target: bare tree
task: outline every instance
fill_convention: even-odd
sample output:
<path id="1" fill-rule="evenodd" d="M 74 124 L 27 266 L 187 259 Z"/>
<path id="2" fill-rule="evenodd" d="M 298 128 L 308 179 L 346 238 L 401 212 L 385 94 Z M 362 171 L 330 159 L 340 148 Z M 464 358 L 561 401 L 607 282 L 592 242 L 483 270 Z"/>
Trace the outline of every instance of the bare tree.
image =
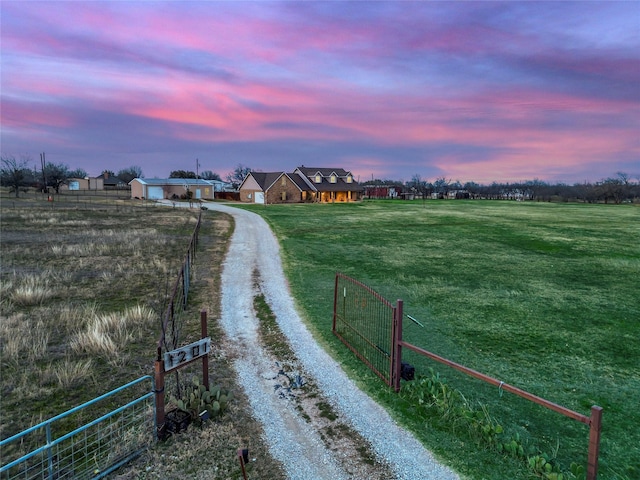
<path id="1" fill-rule="evenodd" d="M 245 166 L 241 164 L 238 164 L 234 171 L 227 175 L 227 181 L 232 184 L 234 188 L 238 188 L 245 178 L 252 170 L 250 167 Z"/>
<path id="2" fill-rule="evenodd" d="M 441 195 L 446 196 L 448 192 L 450 183 L 451 182 L 444 177 L 440 177 L 433 182 L 433 187 L 435 191 L 438 195 Z"/>
<path id="3" fill-rule="evenodd" d="M 84 178 L 88 176 L 87 172 L 84 169 L 80 168 L 75 168 L 77 169 L 68 172 L 69 178 Z"/>
<path id="4" fill-rule="evenodd" d="M 132 166 L 118 171 L 117 176 L 119 178 L 123 181 L 128 184 L 132 180 L 136 178 L 143 178 L 143 173 L 141 167 L 137 166 Z"/>
<path id="5" fill-rule="evenodd" d="M 32 178 L 32 173 L 28 165 L 31 159 L 25 155 L 19 160 L 11 155 L 1 155 L 1 161 L 2 167 L 0 170 L 0 183 L 4 186 L 10 187 L 15 194 L 15 197 L 18 198 L 20 189 L 28 185 Z"/>
<path id="6" fill-rule="evenodd" d="M 47 185 L 53 187 L 57 193 L 59 193 L 60 187 L 65 184 L 67 184 L 70 177 L 70 172 L 67 166 L 62 163 L 58 164 L 47 163 L 45 167 L 45 173 Z"/>
<path id="7" fill-rule="evenodd" d="M 216 173 L 210 170 L 206 170 L 200 173 L 200 178 L 207 180 L 215 180 L 222 181 L 222 179 L 219 174 Z"/>

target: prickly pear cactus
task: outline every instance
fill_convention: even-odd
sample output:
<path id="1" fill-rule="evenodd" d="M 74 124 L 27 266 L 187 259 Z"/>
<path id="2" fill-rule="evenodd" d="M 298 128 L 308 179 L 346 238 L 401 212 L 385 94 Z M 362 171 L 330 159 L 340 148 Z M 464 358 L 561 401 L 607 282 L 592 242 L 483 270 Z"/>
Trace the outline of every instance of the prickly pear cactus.
<path id="1" fill-rule="evenodd" d="M 195 421 L 201 420 L 201 416 L 206 410 L 209 419 L 215 419 L 224 413 L 228 407 L 229 403 L 233 398 L 233 393 L 228 390 L 224 390 L 218 385 L 211 385 L 208 390 L 198 379 L 194 377 L 193 382 L 193 386 L 187 390 L 183 399 L 178 399 L 172 398 L 172 401 L 177 405 L 178 409 L 189 413 Z"/>

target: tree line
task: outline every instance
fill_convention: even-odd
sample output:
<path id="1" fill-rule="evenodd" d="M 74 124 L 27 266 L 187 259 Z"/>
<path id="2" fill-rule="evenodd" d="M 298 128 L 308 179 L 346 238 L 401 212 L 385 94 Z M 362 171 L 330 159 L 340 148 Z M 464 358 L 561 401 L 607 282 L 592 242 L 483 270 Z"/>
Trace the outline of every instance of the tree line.
<path id="1" fill-rule="evenodd" d="M 609 203 L 640 202 L 640 176 L 634 180 L 628 173 L 617 172 L 616 176 L 603 179 L 596 182 L 577 183 L 570 185 L 563 183 L 550 183 L 537 179 L 511 183 L 497 182 L 486 185 L 470 182 L 462 183 L 441 177 L 431 182 L 423 179 L 416 173 L 408 182 L 375 179 L 362 183 L 366 190 L 381 186 L 394 187 L 395 191 L 428 198 L 510 199 L 515 200 L 550 201 L 579 201 L 589 203 Z M 46 162 L 45 154 L 41 153 L 40 168 L 30 166 L 34 160 L 28 156 L 16 157 L 12 155 L 2 155 L 0 159 L 0 185 L 9 188 L 18 197 L 20 192 L 33 188 L 45 192 L 51 189 L 58 193 L 62 185 L 67 185 L 70 179 L 88 177 L 86 172 L 83 168 L 70 169 L 66 164 Z M 104 177 L 117 177 L 126 184 L 135 178 L 144 178 L 142 169 L 136 165 L 120 170 L 116 173 L 110 170 L 105 170 L 100 174 Z M 188 170 L 175 170 L 170 172 L 169 178 L 201 178 L 207 180 L 222 180 L 220 175 L 209 170 L 198 173 Z M 226 177 L 226 181 L 237 189 L 252 168 L 239 163 Z"/>
<path id="2" fill-rule="evenodd" d="M 441 177 L 432 182 L 424 180 L 416 173 L 409 182 L 401 182 L 390 180 L 372 180 L 362 183 L 365 188 L 380 185 L 393 186 L 405 193 L 411 193 L 424 198 L 442 198 L 503 199 L 541 201 L 575 201 L 589 203 L 611 203 L 618 204 L 626 202 L 640 202 L 640 178 L 633 180 L 629 174 L 622 172 L 618 172 L 615 177 L 611 177 L 595 182 L 576 183 L 572 185 L 561 183 L 550 183 L 537 179 L 519 182 L 494 182 L 489 185 L 485 185 L 472 182 L 461 183 Z"/>
<path id="3" fill-rule="evenodd" d="M 35 166 L 31 168 L 32 158 L 28 156 L 17 158 L 12 155 L 1 155 L 0 160 L 0 186 L 9 187 L 17 198 L 21 191 L 26 192 L 30 188 L 34 188 L 39 191 L 46 192 L 52 190 L 59 194 L 61 186 L 68 184 L 70 179 L 88 177 L 87 173 L 83 168 L 70 169 L 66 164 L 47 162 L 44 152 L 40 156 L 40 170 Z M 110 177 L 117 177 L 126 183 L 143 175 L 140 167 L 133 166 L 121 170 L 116 173 L 109 170 L 104 170 L 101 175 L 105 178 Z"/>
<path id="4" fill-rule="evenodd" d="M 87 172 L 81 168 L 71 169 L 63 163 L 51 163 L 46 161 L 45 153 L 40 153 L 40 170 L 36 166 L 30 167 L 34 162 L 30 156 L 25 155 L 18 158 L 12 155 L 1 155 L 0 160 L 0 186 L 9 187 L 17 198 L 21 192 L 25 192 L 32 188 L 44 192 L 51 190 L 59 193 L 61 187 L 68 184 L 70 179 L 88 177 Z M 103 170 L 101 174 L 102 178 L 116 177 L 126 184 L 135 178 L 145 178 L 142 169 L 138 166 L 132 166 L 120 170 L 116 173 L 110 170 Z M 175 170 L 170 172 L 169 178 L 199 178 L 207 180 L 222 180 L 221 176 L 213 171 L 207 170 L 198 173 L 187 170 Z M 247 174 L 251 171 L 250 167 L 239 164 L 234 170 L 227 175 L 226 180 L 237 188 Z"/>

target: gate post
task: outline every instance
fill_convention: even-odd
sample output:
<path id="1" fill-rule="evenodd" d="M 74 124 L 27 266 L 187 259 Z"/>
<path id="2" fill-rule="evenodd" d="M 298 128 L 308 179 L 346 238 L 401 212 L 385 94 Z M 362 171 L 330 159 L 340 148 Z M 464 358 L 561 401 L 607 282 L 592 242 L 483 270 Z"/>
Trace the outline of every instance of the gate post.
<path id="1" fill-rule="evenodd" d="M 397 305 L 394 309 L 394 315 L 392 329 L 392 350 L 391 373 L 392 385 L 396 393 L 400 391 L 401 368 L 402 356 L 402 349 L 401 345 L 402 339 L 403 300 L 399 299 L 397 301 Z"/>
<path id="2" fill-rule="evenodd" d="M 155 390 L 156 416 L 156 438 L 159 440 L 163 440 L 165 435 L 165 396 L 164 392 L 165 388 L 165 378 L 164 363 L 161 357 L 162 356 L 161 347 L 158 347 L 157 354 L 157 358 L 154 364 L 155 382 Z"/>
<path id="3" fill-rule="evenodd" d="M 338 301 L 337 299 L 338 297 L 339 275 L 341 274 L 337 273 L 335 277 L 334 294 L 333 316 L 332 323 L 332 331 L 335 335 L 336 331 L 336 321 Z"/>
<path id="4" fill-rule="evenodd" d="M 587 472 L 586 480 L 596 480 L 597 476 L 598 467 L 599 445 L 601 429 L 602 407 L 595 405 L 591 407 L 590 430 L 588 455 Z"/>

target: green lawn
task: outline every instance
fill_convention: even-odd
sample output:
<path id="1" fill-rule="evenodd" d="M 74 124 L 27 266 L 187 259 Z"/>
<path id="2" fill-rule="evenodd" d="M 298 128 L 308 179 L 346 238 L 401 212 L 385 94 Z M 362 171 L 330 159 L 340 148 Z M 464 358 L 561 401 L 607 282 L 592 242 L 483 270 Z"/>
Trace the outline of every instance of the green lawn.
<path id="1" fill-rule="evenodd" d="M 393 411 L 399 420 L 413 429 L 443 460 L 471 478 L 531 478 L 531 474 L 522 463 L 475 444 L 464 430 L 443 427 L 442 422 L 412 414 L 412 407 L 385 388 L 331 335 L 334 275 L 338 270 L 367 284 L 390 300 L 404 299 L 404 311 L 424 323 L 424 329 L 405 319 L 404 340 L 589 416 L 593 403 L 604 407 L 599 478 L 624 479 L 640 478 L 640 221 L 640 208 L 632 205 L 600 205 L 466 201 L 389 202 L 377 201 L 352 204 L 246 206 L 265 217 L 280 240 L 285 268 L 297 302 L 320 339 L 371 394 Z M 531 453 L 544 452 L 555 457 L 566 470 L 572 461 L 585 465 L 589 427 L 465 376 L 410 352 L 404 355 L 420 375 L 432 366 L 470 401 L 486 406 L 492 416 L 512 435 L 519 435 Z"/>

